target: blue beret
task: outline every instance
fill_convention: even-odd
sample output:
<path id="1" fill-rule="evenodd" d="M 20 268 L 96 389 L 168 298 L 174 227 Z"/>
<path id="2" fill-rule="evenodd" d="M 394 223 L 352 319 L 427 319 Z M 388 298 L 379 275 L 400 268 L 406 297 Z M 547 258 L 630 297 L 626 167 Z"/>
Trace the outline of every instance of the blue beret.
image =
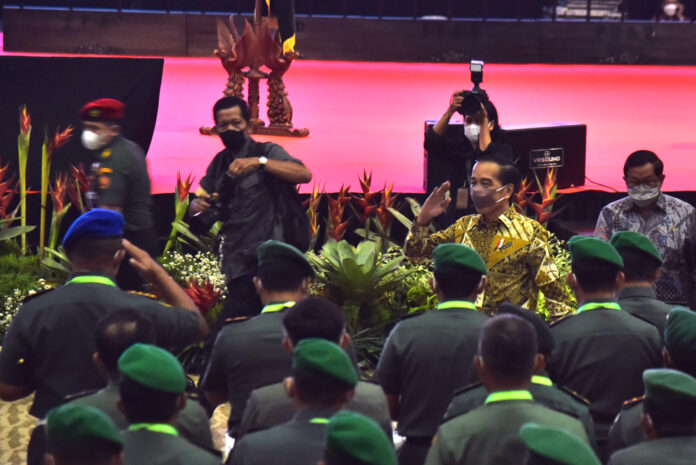
<path id="1" fill-rule="evenodd" d="M 101 209 L 93 209 L 78 217 L 72 224 L 64 236 L 62 244 L 65 249 L 69 248 L 73 244 L 77 241 L 84 239 L 105 239 L 122 237 L 125 222 L 122 214 L 113 210 Z"/>

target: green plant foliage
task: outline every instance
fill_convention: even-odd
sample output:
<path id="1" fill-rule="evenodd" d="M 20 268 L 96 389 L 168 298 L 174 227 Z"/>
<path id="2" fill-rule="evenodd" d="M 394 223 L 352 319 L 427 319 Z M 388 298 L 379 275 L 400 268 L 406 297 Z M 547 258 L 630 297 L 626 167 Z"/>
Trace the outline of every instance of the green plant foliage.
<path id="1" fill-rule="evenodd" d="M 571 297 L 571 304 L 575 309 L 577 306 L 577 299 L 569 287 L 566 281 L 566 277 L 571 271 L 571 266 L 570 253 L 565 242 L 561 240 L 553 233 L 550 233 L 549 244 L 549 250 L 555 261 L 563 283 L 568 293 Z M 540 290 L 537 303 L 537 313 L 544 317 L 546 321 L 550 321 L 550 316 L 546 304 L 546 298 Z"/>
<path id="2" fill-rule="evenodd" d="M 351 335 L 363 371 L 369 371 L 377 360 L 387 334 L 396 322 L 405 315 L 414 312 L 433 308 L 438 303 L 428 284 L 430 273 L 426 266 L 413 264 L 404 258 L 400 247 L 392 246 L 383 254 L 380 241 L 361 241 L 356 248 L 344 241 L 326 243 L 318 255 L 310 251 L 307 255 L 317 273 L 316 281 L 311 290 L 314 294 L 321 295 L 341 306 L 345 312 L 347 327 Z"/>

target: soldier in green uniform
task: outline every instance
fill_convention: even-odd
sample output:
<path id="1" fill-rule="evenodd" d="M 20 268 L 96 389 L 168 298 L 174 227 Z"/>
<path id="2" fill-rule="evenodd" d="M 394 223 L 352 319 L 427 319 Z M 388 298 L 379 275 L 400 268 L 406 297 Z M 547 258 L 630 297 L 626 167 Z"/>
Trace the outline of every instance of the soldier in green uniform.
<path id="1" fill-rule="evenodd" d="M 624 263 L 623 269 L 625 280 L 618 294 L 617 301 L 622 310 L 637 316 L 655 325 L 660 335 L 663 334 L 667 315 L 673 307 L 657 299 L 654 287 L 655 283 L 660 275 L 662 260 L 660 253 L 648 237 L 634 231 L 621 231 L 613 234 L 610 243 L 620 254 Z"/>
<path id="2" fill-rule="evenodd" d="M 228 435 L 236 437 L 246 402 L 253 389 L 281 381 L 291 374 L 291 357 L 282 345 L 283 334 L 282 320 L 286 310 L 305 297 L 314 274 L 314 270 L 303 254 L 295 248 L 279 241 L 269 240 L 257 248 L 258 271 L 253 281 L 264 306 L 260 315 L 249 320 L 238 322 L 233 321 L 222 329 L 215 340 L 210 360 L 199 387 L 211 408 L 227 401 L 231 403 L 231 411 L 228 423 Z"/>
<path id="3" fill-rule="evenodd" d="M 434 275 L 431 284 L 441 302 L 436 310 L 402 321 L 395 326 L 385 344 L 375 372 L 375 377 L 386 393 L 393 419 L 398 421 L 397 432 L 407 438 L 398 453 L 400 465 L 422 465 L 433 437 L 455 391 L 477 380 L 472 361 L 476 352 L 479 330 L 490 317 L 477 311 L 474 302 L 477 296 L 486 286 L 487 269 L 482 259 L 475 250 L 462 244 L 447 243 L 437 246 L 433 252 Z"/>
<path id="4" fill-rule="evenodd" d="M 642 391 L 642 371 L 660 366 L 660 338 L 654 326 L 621 310 L 620 306 L 614 300 L 616 291 L 623 281 L 623 261 L 617 251 L 609 243 L 590 237 L 574 236 L 569 242 L 572 271 L 568 278 L 569 284 L 575 294 L 580 305 L 576 314 L 559 321 L 551 327 L 556 344 L 554 355 L 547 368 L 554 382 L 568 387 L 590 401 L 590 411 L 594 420 L 600 458 L 601 458 L 610 426 L 625 399 L 640 395 Z"/>
<path id="5" fill-rule="evenodd" d="M 124 237 L 140 248 L 154 256 L 156 245 L 156 238 L 153 228 L 151 206 L 151 184 L 144 152 L 138 145 L 122 136 L 122 124 L 125 114 L 125 105 L 118 100 L 102 98 L 88 103 L 80 111 L 83 129 L 82 142 L 85 147 L 94 153 L 94 160 L 91 168 L 92 190 L 87 193 L 89 208 L 100 207 L 121 212 L 125 219 Z M 118 276 L 117 283 L 124 289 L 140 290 L 143 282 L 126 262 Z"/>
<path id="6" fill-rule="evenodd" d="M 349 357 L 341 347 L 326 339 L 302 339 L 295 348 L 293 356 L 293 376 L 285 380 L 286 393 L 292 397 L 296 410 L 295 416 L 288 422 L 270 429 L 248 434 L 237 443 L 226 463 L 230 465 L 265 465 L 269 463 L 282 463 L 286 465 L 296 465 L 315 464 L 323 457 L 326 429 L 330 417 L 344 406 L 352 398 L 357 381 L 357 373 Z"/>
<path id="7" fill-rule="evenodd" d="M 9 402 L 36 392 L 30 413 L 38 418 L 43 418 L 50 409 L 62 403 L 66 395 L 91 389 L 100 389 L 106 385 L 106 379 L 91 360 L 95 351 L 94 328 L 102 317 L 119 308 L 133 308 L 154 322 L 158 345 L 169 349 L 179 350 L 200 339 L 208 329 L 205 321 L 195 305 L 184 291 L 148 254 L 122 239 L 123 229 L 123 216 L 117 212 L 101 209 L 94 209 L 79 217 L 71 226 L 64 237 L 63 246 L 72 265 L 73 273 L 65 285 L 54 290 L 27 299 L 13 320 L 4 339 L 0 359 L 0 398 Z M 126 253 L 131 255 L 131 263 L 147 281 L 157 288 L 159 294 L 168 305 L 120 290 L 113 281 Z"/>
<path id="8" fill-rule="evenodd" d="M 561 429 L 541 425 L 534 423 L 526 423 L 520 430 L 520 436 L 528 451 L 528 457 L 526 465 L 601 465 L 601 463 L 591 448 L 577 437 Z"/>
<path id="9" fill-rule="evenodd" d="M 664 333 L 663 361 L 664 367 L 681 371 L 696 378 L 696 324 L 696 313 L 686 308 L 676 307 L 669 313 Z M 607 445 L 608 454 L 648 439 L 643 429 L 641 420 L 643 409 L 644 395 L 624 402 L 622 409 L 611 428 Z"/>
<path id="10" fill-rule="evenodd" d="M 119 384 L 119 406 L 123 411 L 129 423 L 128 429 L 123 432 L 124 450 L 124 462 L 128 465 L 220 465 L 220 458 L 208 451 L 195 445 L 180 437 L 175 425 L 178 412 L 184 407 L 186 401 L 185 392 L 187 382 L 185 374 L 178 360 L 168 352 L 153 345 L 137 343 L 126 350 L 118 360 L 118 367 L 121 377 Z"/>
<path id="11" fill-rule="evenodd" d="M 529 389 L 535 401 L 551 409 L 576 418 L 582 423 L 592 446 L 596 447 L 593 421 L 588 408 L 589 402 L 570 390 L 554 384 L 545 371 L 546 364 L 551 359 L 555 343 L 551 332 L 548 326 L 540 316 L 528 310 L 510 303 L 505 303 L 499 307 L 497 315 L 511 314 L 523 318 L 534 326 L 537 336 L 537 345 L 541 362 L 536 367 Z M 445 415 L 445 421 L 468 412 L 484 405 L 488 393 L 482 383 L 475 383 L 460 390 L 456 393 Z"/>
<path id="12" fill-rule="evenodd" d="M 645 400 L 643 404 L 643 426 L 649 440 L 640 443 L 614 453 L 610 458 L 609 465 L 682 465 L 693 464 L 696 457 L 696 379 L 679 371 L 668 369 L 646 370 L 643 376 L 645 387 Z"/>
<path id="13" fill-rule="evenodd" d="M 123 442 L 119 430 L 108 417 L 97 409 L 83 406 L 66 405 L 52 409 L 47 418 L 47 438 L 49 446 L 49 451 L 45 464 L 50 465 L 80 465 L 88 463 L 94 465 L 121 465 Z"/>
<path id="14" fill-rule="evenodd" d="M 326 443 L 324 453 L 324 460 L 320 461 L 318 465 L 396 465 L 397 461 L 391 438 L 384 434 L 379 425 L 369 418 L 355 412 L 344 410 L 332 416 L 329 422 L 326 434 Z"/>
<path id="15" fill-rule="evenodd" d="M 283 340 L 283 345 L 290 354 L 301 340 L 308 338 L 322 338 L 338 344 L 345 349 L 349 347 L 350 338 L 345 329 L 344 311 L 332 302 L 320 297 L 307 297 L 288 310 L 283 317 L 283 328 L 286 336 Z M 281 382 L 255 389 L 251 394 L 247 402 L 237 435 L 238 439 L 249 433 L 269 428 L 289 421 L 295 413 L 292 401 L 286 394 L 283 383 Z M 344 409 L 361 413 L 378 422 L 388 436 L 392 435 L 391 419 L 387 402 L 384 393 L 379 385 L 358 380 L 353 398 Z"/>
<path id="16" fill-rule="evenodd" d="M 588 441 L 584 428 L 578 420 L 550 409 L 534 401 L 532 395 L 528 390 L 535 367 L 542 360 L 538 354 L 537 339 L 533 326 L 522 318 L 512 315 L 499 315 L 487 322 L 481 330 L 478 355 L 474 358 L 476 370 L 489 394 L 483 406 L 445 422 L 440 426 L 426 460 L 426 465 L 473 465 L 490 464 L 523 465 L 527 453 L 518 433 L 522 425 L 531 422 L 563 429 L 578 436 L 582 441 Z"/>
<path id="17" fill-rule="evenodd" d="M 119 395 L 118 391 L 119 375 L 117 361 L 124 351 L 136 343 L 155 344 L 155 332 L 152 322 L 133 309 L 119 309 L 101 319 L 96 326 L 94 338 L 97 350 L 93 357 L 95 364 L 105 374 L 108 381 L 107 387 L 98 391 L 87 391 L 69 396 L 67 400 L 73 405 L 81 405 L 95 407 L 109 416 L 120 430 L 128 428 L 128 422 L 124 414 L 117 406 Z M 196 445 L 218 454 L 214 444 L 207 414 L 196 400 L 187 397 L 184 407 L 178 414 L 175 426 L 181 436 Z"/>

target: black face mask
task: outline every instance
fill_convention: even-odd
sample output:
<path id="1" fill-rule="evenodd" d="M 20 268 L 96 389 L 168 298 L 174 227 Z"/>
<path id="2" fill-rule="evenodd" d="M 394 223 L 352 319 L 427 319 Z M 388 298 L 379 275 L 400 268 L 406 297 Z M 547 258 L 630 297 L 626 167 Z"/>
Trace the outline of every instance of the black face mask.
<path id="1" fill-rule="evenodd" d="M 236 152 L 241 148 L 244 143 L 246 139 L 244 132 L 238 131 L 229 130 L 218 134 L 226 148 Z"/>

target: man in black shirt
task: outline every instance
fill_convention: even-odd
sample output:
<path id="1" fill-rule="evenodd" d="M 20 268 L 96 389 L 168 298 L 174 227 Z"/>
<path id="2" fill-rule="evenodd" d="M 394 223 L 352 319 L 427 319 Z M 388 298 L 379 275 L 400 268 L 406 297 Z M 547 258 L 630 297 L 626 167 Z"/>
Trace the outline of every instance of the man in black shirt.
<path id="1" fill-rule="evenodd" d="M 285 241 L 287 235 L 280 216 L 278 192 L 283 192 L 281 188 L 309 182 L 313 174 L 300 161 L 292 157 L 280 146 L 272 143 L 259 143 L 250 138 L 249 110 L 245 102 L 237 97 L 224 97 L 214 104 L 213 113 L 216 125 L 214 130 L 225 145 L 225 149 L 217 154 L 208 167 L 206 174 L 200 181 L 200 188 L 189 208 L 189 214 L 196 215 L 211 209 L 211 196 L 216 196 L 224 206 L 221 216 L 223 223 L 220 233 L 222 237 L 221 252 L 221 266 L 226 277 L 228 296 L 234 297 L 227 300 L 219 322 L 232 316 L 255 315 L 259 313 L 261 305 L 251 280 L 256 272 L 256 249 L 263 242 L 270 239 Z"/>

